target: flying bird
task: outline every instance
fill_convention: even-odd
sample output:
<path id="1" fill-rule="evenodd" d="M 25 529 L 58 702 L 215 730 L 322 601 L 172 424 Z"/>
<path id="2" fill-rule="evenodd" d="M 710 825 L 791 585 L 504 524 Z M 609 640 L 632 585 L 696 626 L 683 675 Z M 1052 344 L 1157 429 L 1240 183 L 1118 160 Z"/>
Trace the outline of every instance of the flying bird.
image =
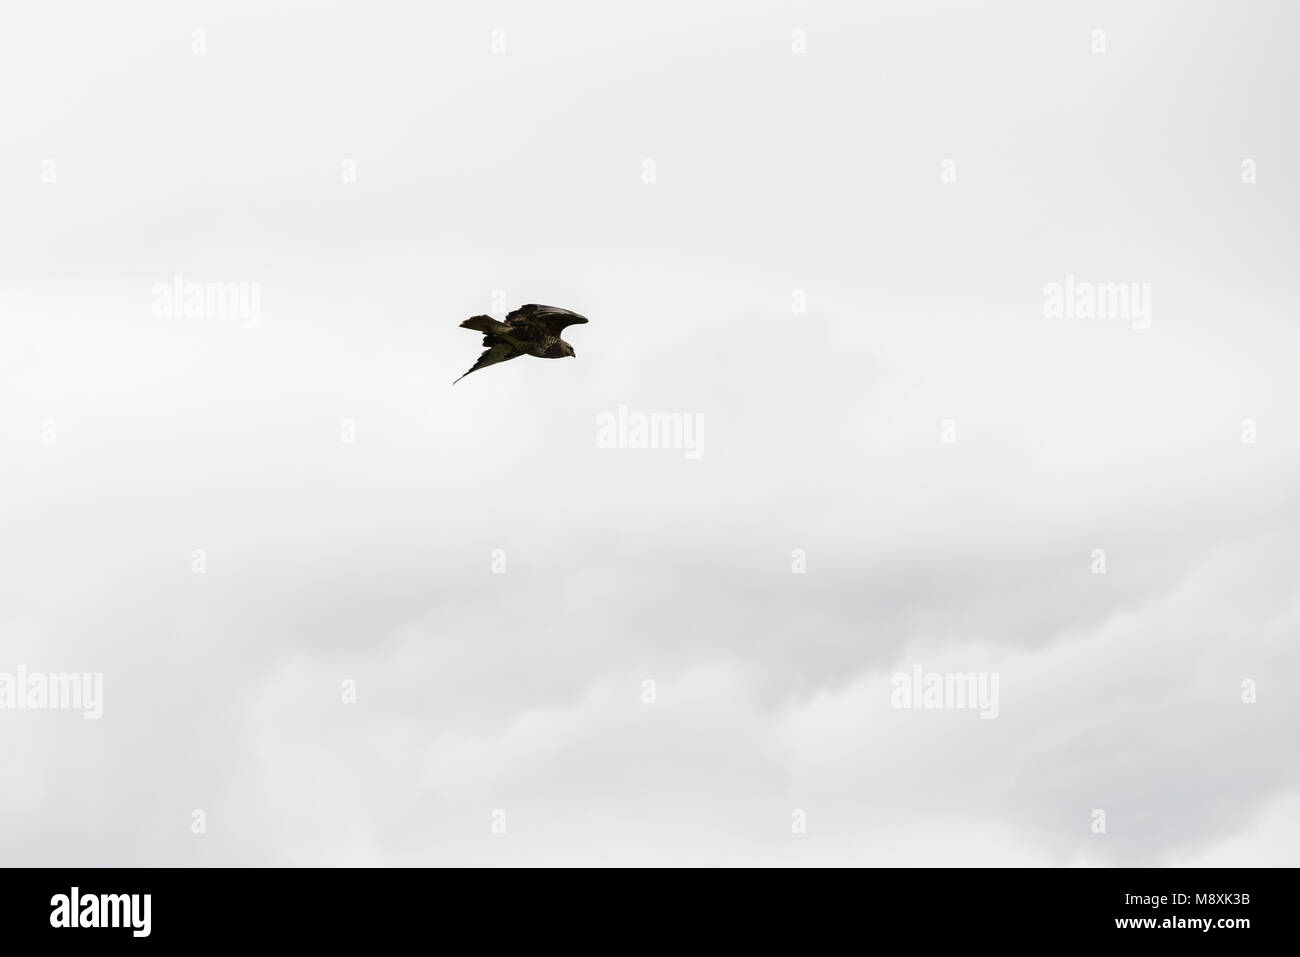
<path id="1" fill-rule="evenodd" d="M 563 329 L 570 325 L 588 323 L 587 318 L 568 310 L 546 305 L 526 304 L 508 314 L 503 323 L 485 315 L 474 316 L 461 323 L 460 327 L 484 333 L 483 344 L 486 349 L 473 366 L 453 383 L 484 367 L 509 360 L 525 354 L 541 358 L 575 357 L 572 346 L 560 338 Z"/>

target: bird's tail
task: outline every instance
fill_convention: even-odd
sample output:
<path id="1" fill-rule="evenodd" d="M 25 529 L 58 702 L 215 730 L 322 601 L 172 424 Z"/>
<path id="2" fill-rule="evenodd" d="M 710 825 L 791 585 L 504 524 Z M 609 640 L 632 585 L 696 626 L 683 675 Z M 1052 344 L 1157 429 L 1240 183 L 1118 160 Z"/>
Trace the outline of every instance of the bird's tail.
<path id="1" fill-rule="evenodd" d="M 477 315 L 462 322 L 459 326 L 487 334 L 507 332 L 510 328 L 507 324 L 500 322 L 487 315 Z"/>

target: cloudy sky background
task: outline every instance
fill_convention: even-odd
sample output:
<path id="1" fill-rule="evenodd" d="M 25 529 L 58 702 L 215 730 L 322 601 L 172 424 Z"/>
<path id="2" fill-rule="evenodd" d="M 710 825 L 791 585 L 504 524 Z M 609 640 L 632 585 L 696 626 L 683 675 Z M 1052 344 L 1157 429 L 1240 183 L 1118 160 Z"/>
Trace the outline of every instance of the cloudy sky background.
<path id="1" fill-rule="evenodd" d="M 0 670 L 104 672 L 104 715 L 0 710 L 0 862 L 27 865 L 845 864 L 1294 865 L 1300 862 L 1300 590 L 1300 385 L 1296 384 L 1299 24 L 1286 3 L 891 4 L 663 2 L 634 13 L 600 4 L 313 4 L 157 2 L 119 11 L 84 2 L 5 11 L 0 53 Z M 493 297 L 566 306 L 592 318 L 569 334 L 576 360 L 517 360 L 449 385 L 479 353 L 461 318 L 494 310 Z M 890 708 L 890 675 L 914 667 L 1000 674 L 1000 716 Z M 1043 287 L 1065 278 L 1150 283 L 1152 322 L 1044 319 Z M 703 415 L 703 452 L 597 448 L 596 416 L 618 409 Z M 174 278 L 261 284 L 261 320 L 156 318 L 151 290 Z"/>

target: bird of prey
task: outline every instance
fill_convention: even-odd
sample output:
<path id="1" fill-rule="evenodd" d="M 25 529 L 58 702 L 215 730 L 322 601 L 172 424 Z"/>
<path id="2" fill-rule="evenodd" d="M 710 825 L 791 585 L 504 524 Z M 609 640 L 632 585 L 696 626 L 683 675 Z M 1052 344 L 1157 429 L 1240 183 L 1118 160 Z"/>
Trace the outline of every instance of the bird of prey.
<path id="1" fill-rule="evenodd" d="M 588 323 L 588 319 L 576 313 L 557 307 L 528 303 L 508 314 L 503 323 L 485 315 L 474 316 L 461 323 L 460 327 L 484 333 L 483 344 L 486 348 L 474 365 L 452 384 L 473 372 L 490 365 L 506 361 L 525 354 L 541 358 L 575 357 L 573 347 L 559 337 L 568 325 Z"/>

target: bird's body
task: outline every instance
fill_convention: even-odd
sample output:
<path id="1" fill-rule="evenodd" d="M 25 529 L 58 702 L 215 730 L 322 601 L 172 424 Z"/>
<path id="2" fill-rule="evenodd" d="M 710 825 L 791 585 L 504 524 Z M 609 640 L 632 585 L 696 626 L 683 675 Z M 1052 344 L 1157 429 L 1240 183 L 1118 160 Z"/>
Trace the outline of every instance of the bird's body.
<path id="1" fill-rule="evenodd" d="M 485 333 L 482 344 L 486 349 L 475 364 L 461 378 L 483 367 L 525 355 L 546 358 L 571 357 L 575 355 L 571 345 L 559 337 L 567 325 L 587 323 L 587 319 L 579 314 L 556 307 L 534 304 L 527 304 L 508 314 L 504 323 L 485 315 L 475 316 L 461 323 L 461 327 Z"/>

